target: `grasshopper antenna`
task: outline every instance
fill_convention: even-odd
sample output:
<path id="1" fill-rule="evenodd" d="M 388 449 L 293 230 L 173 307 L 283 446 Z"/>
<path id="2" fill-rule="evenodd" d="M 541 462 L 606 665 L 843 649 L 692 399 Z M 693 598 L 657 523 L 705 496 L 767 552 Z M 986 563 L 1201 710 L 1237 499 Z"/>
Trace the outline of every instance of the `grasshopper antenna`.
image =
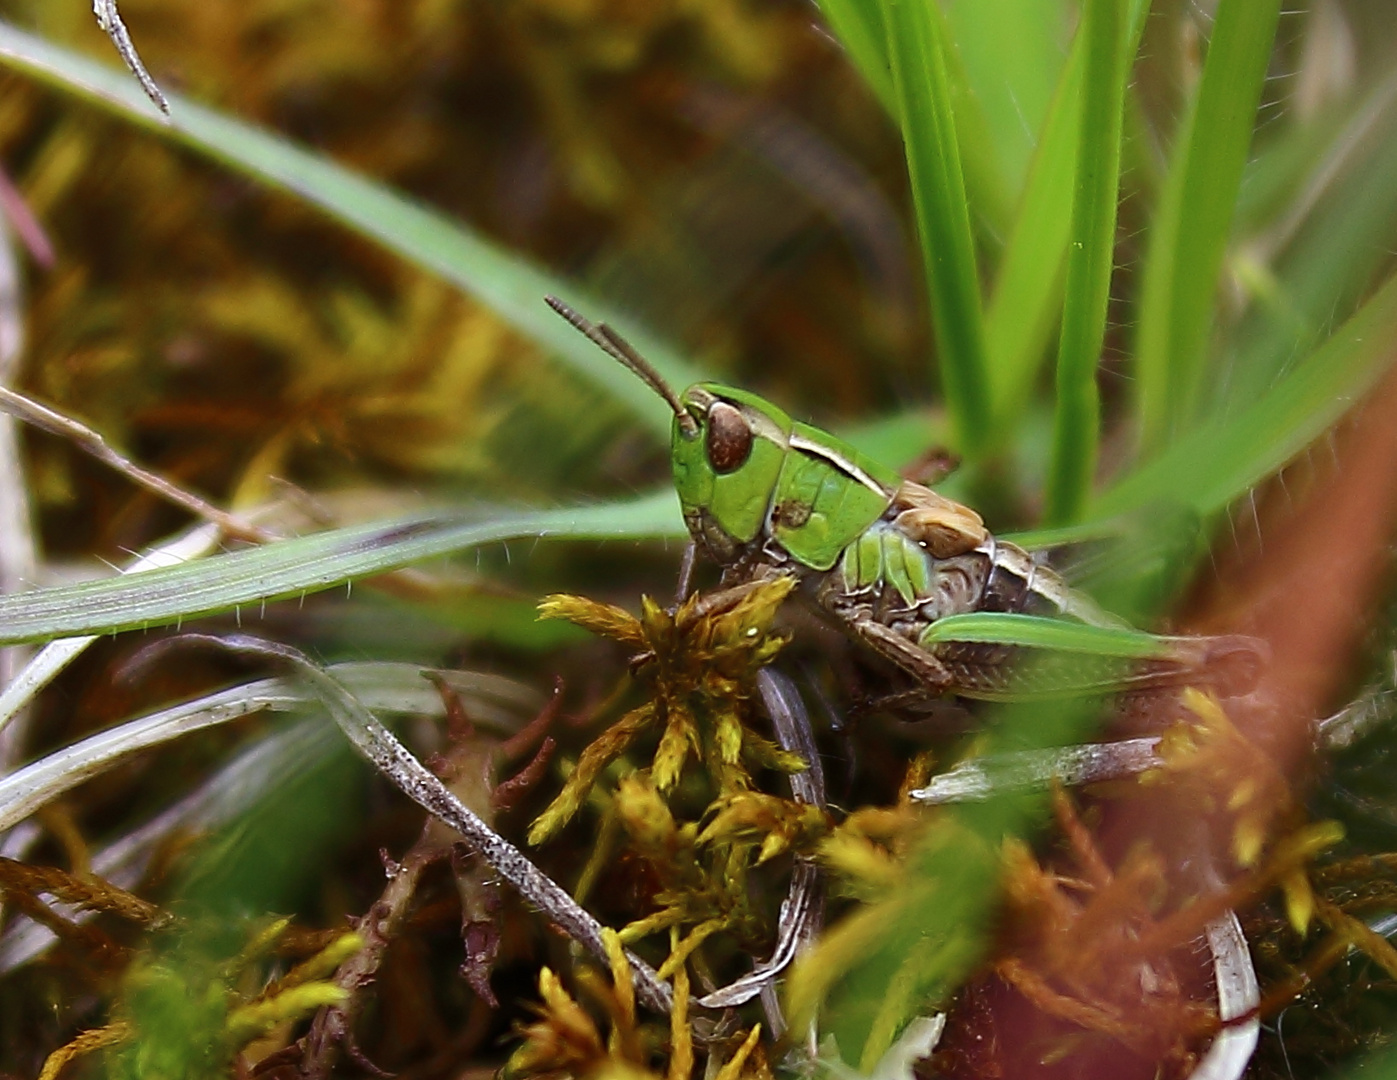
<path id="1" fill-rule="evenodd" d="M 555 296 L 547 295 L 544 302 L 571 325 L 609 355 L 621 363 L 639 377 L 668 403 L 676 417 L 679 427 L 687 438 L 697 436 L 699 429 L 697 423 L 680 401 L 679 397 L 648 361 L 643 358 L 631 345 L 607 324 L 594 324 L 566 303 Z"/>

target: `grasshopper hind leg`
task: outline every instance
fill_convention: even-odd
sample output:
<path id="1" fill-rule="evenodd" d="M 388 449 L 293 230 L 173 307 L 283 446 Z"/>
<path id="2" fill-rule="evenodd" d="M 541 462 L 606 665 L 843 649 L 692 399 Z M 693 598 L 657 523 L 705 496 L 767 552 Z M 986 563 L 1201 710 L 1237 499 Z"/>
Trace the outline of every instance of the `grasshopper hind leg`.
<path id="1" fill-rule="evenodd" d="M 1121 695 L 1171 695 L 1190 684 L 1224 699 L 1244 697 L 1256 689 L 1270 653 L 1263 641 L 1241 635 L 1173 639 L 1172 656 L 1137 662 L 1075 654 L 1033 655 L 1034 650 L 989 643 L 944 643 L 929 647 L 920 645 L 879 620 L 871 611 L 844 616 L 843 624 L 859 640 L 911 677 L 916 684 L 912 689 L 894 693 L 872 703 L 875 708 L 909 708 L 949 694 L 964 698 L 988 700 L 1018 700 L 1069 696 L 1114 697 Z"/>
<path id="2" fill-rule="evenodd" d="M 854 705 L 850 714 L 851 720 L 879 713 L 903 714 L 908 712 L 919 713 L 929 708 L 936 709 L 938 702 L 952 709 L 960 719 L 947 723 L 944 716 L 936 722 L 938 730 L 948 728 L 958 730 L 968 727 L 960 703 L 953 703 L 947 696 L 958 689 L 958 681 L 953 671 L 931 652 L 919 647 L 872 616 L 867 615 L 844 620 L 844 624 L 854 637 L 914 680 L 912 688 L 882 693 L 875 693 Z"/>
<path id="3" fill-rule="evenodd" d="M 911 642 L 900 634 L 867 615 L 861 615 L 848 620 L 846 625 L 858 638 L 879 654 L 893 662 L 917 680 L 920 685 L 914 693 L 923 698 L 936 697 L 956 688 L 957 681 L 952 670 L 933 654 Z"/>

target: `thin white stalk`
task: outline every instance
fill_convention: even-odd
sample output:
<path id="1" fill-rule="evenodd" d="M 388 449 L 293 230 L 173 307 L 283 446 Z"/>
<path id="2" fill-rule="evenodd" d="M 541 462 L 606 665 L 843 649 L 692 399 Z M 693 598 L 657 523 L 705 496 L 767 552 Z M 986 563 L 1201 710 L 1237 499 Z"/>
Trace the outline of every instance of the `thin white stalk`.
<path id="1" fill-rule="evenodd" d="M 1102 744 L 1089 744 L 1042 751 L 1027 751 L 991 755 L 970 761 L 932 779 L 927 786 L 909 793 L 913 802 L 928 805 L 983 800 L 997 794 L 1028 789 L 1044 789 L 1055 781 L 1067 786 L 1077 786 L 1130 776 L 1164 764 L 1157 754 L 1158 737 L 1147 737 Z"/>
<path id="2" fill-rule="evenodd" d="M 1159 737 L 1146 737 L 1104 744 L 1090 744 L 1051 750 L 1000 754 L 971 761 L 933 779 L 927 786 L 911 793 L 913 801 L 926 805 L 981 800 L 1007 792 L 1044 788 L 1054 782 L 1075 786 L 1130 776 L 1164 764 L 1157 752 Z M 1211 951 L 1221 1019 L 1225 1022 L 1240 1019 L 1255 1009 L 1260 999 L 1257 978 L 1250 953 L 1235 913 L 1230 911 L 1207 926 L 1206 937 Z M 1257 1044 L 1260 1023 L 1254 1018 L 1223 1028 L 1188 1080 L 1241 1080 Z"/>
<path id="3" fill-rule="evenodd" d="M 771 956 L 756 965 L 751 972 L 697 1000 L 705 1008 L 726 1008 L 738 1006 L 767 991 L 778 977 L 813 940 L 822 925 L 824 912 L 823 891 L 817 867 L 806 859 L 796 859 L 787 893 L 779 911 L 777 940 Z M 795 685 L 784 675 L 767 666 L 757 674 L 758 689 L 781 748 L 800 754 L 811 765 L 807 770 L 789 776 L 793 796 L 797 801 L 825 806 L 825 782 L 818 751 L 810 725 L 808 713 Z M 775 1003 L 766 1009 L 776 1037 L 782 1036 L 786 1024 Z"/>
<path id="4" fill-rule="evenodd" d="M 263 710 L 288 711 L 319 701 L 321 697 L 292 679 L 270 678 L 220 691 L 108 729 L 72 745 L 53 752 L 0 780 L 0 831 L 9 828 L 55 798 L 141 750 Z M 411 664 L 345 664 L 333 670 L 379 709 L 439 715 L 442 708 L 431 687 L 422 680 L 422 690 L 416 687 L 422 669 Z M 484 686 L 486 698 L 472 703 L 472 719 L 507 731 L 517 726 L 517 714 L 488 701 L 507 700 L 508 680 L 468 673 L 447 673 L 449 682 L 468 691 Z"/>
<path id="5" fill-rule="evenodd" d="M 1086 744 L 1055 749 L 998 754 L 972 760 L 933 778 L 924 788 L 909 793 L 912 800 L 925 806 L 979 800 L 1010 791 L 1044 789 L 1055 781 L 1069 787 L 1133 776 L 1164 764 L 1157 752 L 1158 736 L 1095 744 Z M 1376 727 L 1392 720 L 1394 693 L 1389 677 L 1366 690 L 1345 708 L 1315 724 L 1314 733 L 1316 750 L 1333 750 L 1348 747 Z M 1397 666 L 1397 654 L 1389 661 Z"/>
<path id="6" fill-rule="evenodd" d="M 147 469 L 113 448 L 101 433 L 73 418 L 7 387 L 0 386 L 0 410 L 28 424 L 68 441 L 81 450 L 154 495 L 186 510 L 195 516 L 216 524 L 229 536 L 260 542 L 274 540 L 275 536 Z"/>
<path id="7" fill-rule="evenodd" d="M 168 101 L 147 70 L 138 53 L 117 8 L 116 0 L 93 0 L 93 11 L 99 27 L 108 35 L 121 58 L 135 77 L 146 94 L 166 117 L 170 112 Z"/>
<path id="8" fill-rule="evenodd" d="M 180 641 L 210 644 L 226 650 L 288 664 L 304 678 L 359 753 L 421 807 L 463 836 L 478 855 L 529 902 L 605 964 L 609 961 L 600 923 L 520 851 L 488 826 L 394 737 L 339 679 L 291 646 L 243 635 L 188 635 Z M 672 991 L 647 963 L 627 951 L 637 995 L 651 1008 L 664 1013 L 672 1009 Z"/>
<path id="9" fill-rule="evenodd" d="M 95 852 L 91 861 L 91 871 L 124 888 L 133 887 L 144 874 L 150 858 L 175 831 L 207 831 L 232 820 L 338 741 L 320 720 L 312 720 L 259 739 L 192 792 L 139 827 Z M 235 718 L 225 710 L 231 701 L 242 698 L 273 711 L 302 711 L 321 699 L 298 681 L 285 678 L 268 678 L 209 695 L 117 728 L 99 742 L 89 740 L 70 748 L 95 768 L 114 765 L 132 751 L 122 746 L 130 730 L 140 733 L 163 718 L 172 736 L 198 727 L 177 726 L 178 717 Z M 423 678 L 418 665 L 388 662 L 346 663 L 331 669 L 361 699 L 376 709 L 415 716 L 440 716 L 445 712 L 439 692 Z M 466 671 L 438 672 L 462 698 L 474 723 L 509 735 L 520 728 L 521 717 L 536 714 L 542 699 L 534 689 L 500 676 Z M 53 935 L 44 928 L 21 919 L 0 938 L 0 975 L 31 960 L 53 944 Z M 36 791 L 37 784 L 15 784 L 12 795 L 30 792 L 46 801 L 71 787 L 57 770 L 47 770 L 31 779 L 52 781 Z M 0 853 L 21 859 L 25 851 L 14 844 L 31 842 L 40 831 L 26 820 L 10 832 Z M 76 921 L 85 921 L 93 913 L 75 910 L 62 912 Z"/>

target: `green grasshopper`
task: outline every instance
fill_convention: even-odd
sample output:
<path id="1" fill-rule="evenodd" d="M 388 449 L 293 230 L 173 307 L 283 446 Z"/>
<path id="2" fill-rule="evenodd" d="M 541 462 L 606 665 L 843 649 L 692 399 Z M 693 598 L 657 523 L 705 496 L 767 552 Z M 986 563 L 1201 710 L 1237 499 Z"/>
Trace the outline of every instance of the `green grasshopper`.
<path id="1" fill-rule="evenodd" d="M 947 693 L 993 699 L 1145 688 L 1190 682 L 1234 693 L 1247 691 L 1264 657 L 1265 644 L 1245 636 L 1165 637 L 1140 633 L 1104 611 L 1017 545 L 994 538 L 976 512 L 896 473 L 828 433 L 793 420 L 779 407 L 745 390 L 704 381 L 678 395 L 634 348 L 606 324 L 593 324 L 560 300 L 548 296 L 547 303 L 593 342 L 640 377 L 666 401 L 674 415 L 671 450 L 675 486 L 692 540 L 724 568 L 723 587 L 740 588 L 776 575 L 794 576 L 819 609 L 856 638 L 913 677 L 919 697 Z M 1016 642 L 1005 621 L 994 622 L 992 635 L 947 631 L 974 621 L 952 617 L 997 612 L 1020 617 L 1018 625 L 1055 620 L 1047 635 L 1042 624 Z M 1022 666 L 1025 645 L 1050 641 L 1053 658 Z"/>

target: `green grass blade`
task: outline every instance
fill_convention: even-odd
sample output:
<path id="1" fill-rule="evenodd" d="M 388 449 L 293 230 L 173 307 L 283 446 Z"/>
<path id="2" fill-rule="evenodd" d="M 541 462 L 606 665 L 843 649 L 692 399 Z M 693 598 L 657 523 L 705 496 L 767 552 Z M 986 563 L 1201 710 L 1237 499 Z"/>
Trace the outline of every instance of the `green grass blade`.
<path id="1" fill-rule="evenodd" d="M 1011 204 L 1004 168 L 988 135 L 989 126 L 978 98 L 955 51 L 944 56 L 965 185 L 980 234 L 995 238 L 1007 231 Z M 819 7 L 853 62 L 891 117 L 899 116 L 899 104 L 894 90 L 879 0 L 822 0 Z M 928 14 L 941 19 L 940 8 L 932 7 Z"/>
<path id="2" fill-rule="evenodd" d="M 996 442 L 1018 426 L 1031 394 L 1052 333 L 1059 317 L 1063 267 L 1072 217 L 1073 185 L 1081 115 L 1081 84 L 1085 38 L 1079 32 L 1062 69 L 995 280 L 985 319 Z M 1137 0 L 1132 9 L 1127 54 L 1136 55 L 1149 5 Z"/>
<path id="3" fill-rule="evenodd" d="M 502 510 L 429 514 L 396 521 L 349 527 L 220 555 L 194 562 L 103 580 L 0 596 L 0 643 L 7 644 L 166 625 L 269 600 L 298 596 L 480 545 L 523 538 L 632 539 L 687 536 L 673 491 L 665 490 L 633 502 L 546 510 Z"/>
<path id="4" fill-rule="evenodd" d="M 1080 31 L 1085 41 L 1080 120 L 1071 227 L 1057 373 L 1057 405 L 1048 480 L 1046 518 L 1054 525 L 1075 520 L 1086 506 L 1097 457 L 1100 407 L 1096 376 L 1104 335 L 1114 250 L 1124 94 L 1129 65 L 1126 10 L 1121 0 L 1086 0 Z"/>
<path id="5" fill-rule="evenodd" d="M 1205 369 L 1219 274 L 1227 244 L 1280 11 L 1280 0 L 1222 0 L 1218 7 L 1195 106 L 1184 125 L 1174 154 L 1145 264 L 1137 348 L 1136 384 L 1142 445 L 1147 453 L 1158 451 L 1172 435 L 1192 421 Z"/>
<path id="6" fill-rule="evenodd" d="M 1019 195 L 1064 62 L 1063 45 L 1069 20 L 1066 5 L 1059 0 L 977 0 L 973 3 L 941 4 L 947 31 L 945 40 L 953 41 L 969 94 L 978 102 L 983 120 L 983 137 L 990 147 L 1006 189 L 1015 200 Z M 958 120 L 963 147 L 967 134 Z"/>
<path id="7" fill-rule="evenodd" d="M 943 389 L 955 431 L 958 450 L 971 459 L 982 451 L 989 424 L 988 377 L 978 276 L 939 19 L 925 0 L 885 0 L 883 7 L 887 46 L 898 106 L 926 275 Z"/>
<path id="8" fill-rule="evenodd" d="M 892 81 L 878 0 L 818 0 L 819 8 L 853 64 L 890 116 L 898 115 L 897 101 Z"/>
<path id="9" fill-rule="evenodd" d="M 1397 338 L 1397 276 L 1393 276 L 1329 339 L 1250 407 L 1212 418 L 1103 495 L 1092 508 L 1095 515 L 1107 517 L 1161 502 L 1190 508 L 1203 517 L 1218 512 L 1286 464 L 1335 423 L 1355 404 L 1391 363 Z"/>
<path id="10" fill-rule="evenodd" d="M 1127 628 L 1097 627 L 1037 616 L 991 613 L 975 613 L 945 617 L 931 624 L 920 640 L 924 643 L 950 642 L 993 643 L 1037 648 L 1081 655 L 1137 659 L 1170 656 L 1171 639 Z"/>
<path id="11" fill-rule="evenodd" d="M 1060 82 L 994 284 L 986 316 L 986 338 L 996 433 L 1012 431 L 1027 404 L 1050 334 L 1059 314 L 1055 307 L 1060 295 L 1063 262 L 1070 229 L 1075 157 L 1079 140 L 1083 39 L 1079 33 Z"/>
<path id="12" fill-rule="evenodd" d="M 649 389 L 556 316 L 543 303 L 544 294 L 557 293 L 595 321 L 607 320 L 617 326 L 672 384 L 683 387 L 697 380 L 698 373 L 659 341 L 584 296 L 577 287 L 510 252 L 445 215 L 274 134 L 169 94 L 171 113 L 167 122 L 124 70 L 108 67 L 0 22 L 0 62 L 269 185 L 290 192 L 414 264 L 459 286 L 519 331 L 544 346 L 636 413 L 655 434 L 668 439 L 670 412 Z"/>
<path id="13" fill-rule="evenodd" d="M 1008 173 L 991 136 L 991 126 L 980 95 L 965 66 L 959 44 L 950 27 L 945 9 L 938 3 L 931 3 L 927 10 L 937 24 L 939 41 L 943 44 L 942 54 L 961 170 L 974 237 L 985 249 L 998 250 L 1010 226 L 1014 200 Z"/>

